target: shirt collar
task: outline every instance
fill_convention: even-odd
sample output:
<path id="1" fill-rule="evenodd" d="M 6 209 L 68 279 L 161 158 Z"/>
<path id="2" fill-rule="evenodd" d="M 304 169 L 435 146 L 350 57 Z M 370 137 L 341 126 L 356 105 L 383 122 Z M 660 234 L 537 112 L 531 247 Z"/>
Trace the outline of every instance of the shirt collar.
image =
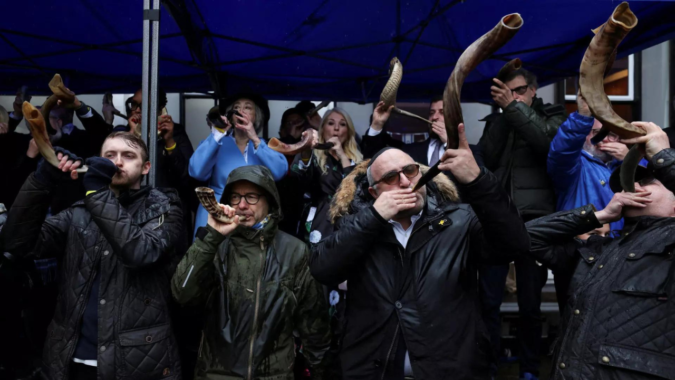
<path id="1" fill-rule="evenodd" d="M 411 216 L 411 224 L 409 228 L 412 228 L 417 221 L 421 218 L 423 211 L 422 209 L 418 214 L 414 215 Z M 395 221 L 392 219 L 391 218 L 388 222 L 392 224 L 401 228 L 402 228 L 401 224 L 399 222 Z"/>
<path id="2" fill-rule="evenodd" d="M 75 128 L 74 124 L 70 123 L 62 126 L 62 132 L 66 134 L 66 135 L 70 135 Z"/>

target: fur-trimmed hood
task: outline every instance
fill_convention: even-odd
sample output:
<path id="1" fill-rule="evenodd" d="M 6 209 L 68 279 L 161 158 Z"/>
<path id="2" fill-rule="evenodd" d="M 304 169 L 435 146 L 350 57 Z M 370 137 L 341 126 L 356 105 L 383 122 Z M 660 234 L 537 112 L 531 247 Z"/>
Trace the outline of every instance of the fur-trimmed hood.
<path id="1" fill-rule="evenodd" d="M 335 224 L 337 220 L 346 215 L 353 213 L 370 204 L 373 199 L 368 190 L 368 183 L 366 174 L 368 164 L 371 160 L 365 160 L 356 166 L 350 174 L 344 178 L 331 203 L 329 214 L 331 223 Z M 434 196 L 440 198 L 439 201 L 459 202 L 460 200 L 458 192 L 454 183 L 446 175 L 437 175 L 432 182 L 427 184 L 427 196 Z M 421 173 L 426 173 L 429 167 L 420 164 Z"/>

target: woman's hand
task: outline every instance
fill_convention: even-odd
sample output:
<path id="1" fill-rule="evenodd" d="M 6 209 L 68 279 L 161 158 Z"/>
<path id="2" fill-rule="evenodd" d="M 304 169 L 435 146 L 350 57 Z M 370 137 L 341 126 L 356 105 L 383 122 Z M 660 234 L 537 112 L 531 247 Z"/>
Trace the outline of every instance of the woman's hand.
<path id="1" fill-rule="evenodd" d="M 249 139 L 253 142 L 256 149 L 260 143 L 260 140 L 254 127 L 252 122 L 247 114 L 243 113 L 242 116 L 235 114 L 233 115 L 235 123 L 234 126 L 237 130 L 244 132 Z"/>

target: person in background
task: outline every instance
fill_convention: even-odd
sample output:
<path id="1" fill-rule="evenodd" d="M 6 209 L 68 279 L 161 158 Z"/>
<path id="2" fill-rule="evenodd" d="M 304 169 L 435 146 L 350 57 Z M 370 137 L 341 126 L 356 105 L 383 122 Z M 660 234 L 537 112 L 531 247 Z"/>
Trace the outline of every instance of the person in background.
<path id="1" fill-rule="evenodd" d="M 288 164 L 284 155 L 271 149 L 258 135 L 269 120 L 269 109 L 266 99 L 256 94 L 245 94 L 241 93 L 226 100 L 223 105 L 226 115 L 229 110 L 237 111 L 241 116 L 234 114 L 233 120 L 228 122 L 234 125 L 234 133 L 226 137 L 225 131 L 213 126 L 211 135 L 201 142 L 190 160 L 189 167 L 189 175 L 199 181 L 204 182 L 215 191 L 217 199 L 222 196 L 226 180 L 231 171 L 241 166 L 252 165 L 262 165 L 268 167 L 272 173 L 275 181 L 281 180 L 286 174 L 288 169 Z M 195 227 L 195 235 L 198 228 L 207 225 L 207 211 L 200 205 L 197 212 Z"/>
<path id="2" fill-rule="evenodd" d="M 555 194 L 546 170 L 546 160 L 551 142 L 556 134 L 558 128 L 566 118 L 564 106 L 545 104 L 535 95 L 538 87 L 536 76 L 525 69 L 518 69 L 500 80 L 494 77 L 491 92 L 492 98 L 502 111 L 493 113 L 482 119 L 487 122 L 479 143 L 486 167 L 497 176 L 520 212 L 525 221 L 555 212 Z M 515 260 L 518 303 L 518 330 L 520 378 L 528 380 L 537 379 L 539 375 L 542 327 L 541 318 L 541 291 L 548 278 L 548 270 L 527 256 Z M 503 299 L 506 278 L 509 269 L 507 265 L 499 266 L 484 266 L 480 271 L 483 314 L 491 336 L 495 357 L 501 357 L 500 341 L 501 333 L 500 307 Z"/>
<path id="3" fill-rule="evenodd" d="M 292 379 L 295 356 L 294 334 L 298 335 L 302 343 L 302 353 L 312 367 L 312 379 L 322 379 L 324 356 L 330 345 L 330 333 L 327 308 L 320 286 L 309 273 L 309 249 L 301 241 L 277 229 L 278 222 L 282 217 L 280 207 L 281 201 L 270 169 L 260 165 L 248 165 L 233 169 L 228 176 L 221 200 L 223 212 L 234 221 L 228 224 L 218 221 L 208 214 L 208 225 L 199 228 L 194 243 L 180 263 L 172 280 L 172 294 L 180 305 L 203 307 L 206 312 L 201 348 L 195 378 L 199 380 L 220 378 L 239 379 Z"/>
<path id="4" fill-rule="evenodd" d="M 21 186 L 27 177 L 34 169 L 34 166 L 27 169 L 22 168 L 21 165 L 25 159 L 27 149 L 32 138 L 30 134 L 18 133 L 16 129 L 23 118 L 21 106 L 24 100 L 19 89 L 13 104 L 13 112 L 9 113 L 3 107 L 0 111 L 5 115 L 7 120 L 0 128 L 0 167 L 2 170 L 3 183 L 0 187 L 0 203 L 3 203 L 9 210 Z"/>
<path id="5" fill-rule="evenodd" d="M 299 142 L 303 131 L 303 127 L 307 126 L 305 118 L 301 111 L 295 108 L 289 108 L 283 113 L 279 131 L 280 141 L 281 141 L 287 144 L 293 144 Z"/>
<path id="6" fill-rule="evenodd" d="M 332 233 L 333 227 L 328 217 L 331 200 L 345 176 L 349 174 L 356 164 L 360 163 L 363 159 L 355 139 L 356 133 L 352 120 L 347 112 L 339 108 L 333 108 L 325 113 L 317 133 L 307 129 L 303 134 L 313 133 L 313 148 L 318 144 L 329 143 L 334 144 L 329 150 L 307 150 L 297 154 L 291 168 L 290 176 L 298 179 L 302 192 L 310 192 L 311 207 L 302 213 L 305 226 L 301 226 L 305 241 L 316 244 L 323 237 Z"/>
<path id="7" fill-rule="evenodd" d="M 386 146 L 398 148 L 402 150 L 408 154 L 417 162 L 427 166 L 433 166 L 438 162 L 446 149 L 447 139 L 443 110 L 444 106 L 443 97 L 440 95 L 433 98 L 430 103 L 428 120 L 432 122 L 429 131 L 429 138 L 424 141 L 406 144 L 401 141 L 393 139 L 389 133 L 384 132 L 385 125 L 391 115 L 393 107 L 386 109 L 383 102 L 378 103 L 373 113 L 372 117 L 371 126 L 363 137 L 362 145 L 364 157 L 368 158 L 373 156 L 377 152 Z M 477 145 L 470 145 L 474 157 L 479 166 L 484 166 L 481 152 Z"/>
<path id="8" fill-rule="evenodd" d="M 313 113 L 310 112 L 315 109 L 317 105 L 312 102 L 308 100 L 303 100 L 296 104 L 294 108 L 302 115 L 313 129 L 318 130 L 321 124 L 322 119 L 321 115 L 317 112 Z"/>
<path id="9" fill-rule="evenodd" d="M 92 380 L 109 380 L 129 378 L 181 378 L 181 366 L 169 316 L 167 303 L 170 298 L 168 281 L 178 261 L 178 254 L 187 248 L 180 245 L 182 222 L 180 200 L 174 190 L 160 190 L 141 186 L 141 179 L 150 169 L 147 148 L 144 141 L 129 133 L 113 133 L 104 142 L 100 156 L 86 159 L 88 170 L 84 175 L 85 198 L 60 213 L 47 218 L 47 208 L 54 190 L 63 183 L 79 177 L 75 169 L 81 166 L 83 159 L 66 150 L 56 147 L 59 168 L 42 160 L 36 171 L 27 179 L 10 211 L 9 216 L 0 236 L 6 256 L 21 260 L 51 257 L 60 259 L 59 292 L 56 310 L 48 331 L 49 342 L 44 347 L 43 377 L 49 379 Z"/>

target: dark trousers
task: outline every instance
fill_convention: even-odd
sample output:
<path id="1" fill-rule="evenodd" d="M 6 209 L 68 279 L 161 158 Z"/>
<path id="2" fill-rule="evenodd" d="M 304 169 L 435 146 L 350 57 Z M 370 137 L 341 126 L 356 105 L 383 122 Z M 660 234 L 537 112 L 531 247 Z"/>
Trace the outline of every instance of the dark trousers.
<path id="1" fill-rule="evenodd" d="M 85 365 L 80 363 L 71 362 L 69 380 L 97 380 L 97 367 Z"/>
<path id="2" fill-rule="evenodd" d="M 519 312 L 518 333 L 520 368 L 521 375 L 528 371 L 538 377 L 540 364 L 542 325 L 540 308 L 541 302 L 541 293 L 547 279 L 547 270 L 544 266 L 540 266 L 531 258 L 522 258 L 515 261 L 516 273 L 516 281 Z M 504 264 L 496 266 L 480 266 L 480 292 L 482 308 L 482 316 L 490 336 L 495 359 L 500 358 L 500 345 L 501 331 L 500 308 L 502 303 L 509 266 Z M 496 373 L 496 362 L 493 366 L 493 373 Z"/>

